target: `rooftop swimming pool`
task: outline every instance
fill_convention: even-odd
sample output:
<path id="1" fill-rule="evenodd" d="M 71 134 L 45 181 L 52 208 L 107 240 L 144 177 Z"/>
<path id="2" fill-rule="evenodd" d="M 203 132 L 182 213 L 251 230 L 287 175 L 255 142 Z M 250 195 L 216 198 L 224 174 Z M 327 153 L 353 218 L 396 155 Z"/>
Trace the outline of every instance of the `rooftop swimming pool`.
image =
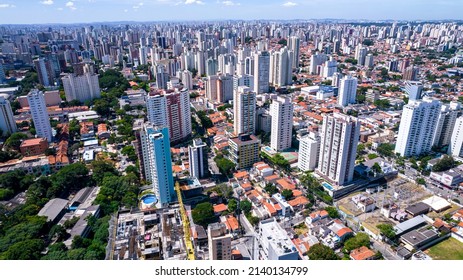
<path id="1" fill-rule="evenodd" d="M 323 186 L 329 190 L 331 190 L 331 191 L 335 189 L 331 186 L 331 185 L 326 182 L 323 182 L 322 185 Z"/>
<path id="2" fill-rule="evenodd" d="M 144 204 L 149 205 L 153 204 L 157 202 L 157 199 L 155 195 L 153 194 L 149 194 L 145 196 L 141 199 Z"/>

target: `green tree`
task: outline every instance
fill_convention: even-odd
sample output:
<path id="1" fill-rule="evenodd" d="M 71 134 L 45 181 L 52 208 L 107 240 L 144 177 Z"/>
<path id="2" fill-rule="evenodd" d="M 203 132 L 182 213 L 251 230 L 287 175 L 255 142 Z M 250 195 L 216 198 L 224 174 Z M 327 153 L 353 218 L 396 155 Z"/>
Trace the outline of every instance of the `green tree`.
<path id="1" fill-rule="evenodd" d="M 2 256 L 2 258 L 12 260 L 35 260 L 40 259 L 41 255 L 40 251 L 41 252 L 45 247 L 44 241 L 40 239 L 32 239 L 28 240 L 24 240 L 14 244 L 10 247 L 8 249 Z"/>
<path id="2" fill-rule="evenodd" d="M 292 190 L 288 189 L 284 189 L 281 193 L 281 194 L 286 200 L 290 200 L 293 196 L 293 194 Z"/>
<path id="3" fill-rule="evenodd" d="M 324 211 L 325 210 L 326 210 L 331 218 L 339 218 L 339 214 L 336 208 L 334 207 L 328 206 L 330 207 L 325 207 Z"/>
<path id="4" fill-rule="evenodd" d="M 382 169 L 380 165 L 379 165 L 376 161 L 372 167 L 372 171 L 378 174 L 382 173 Z"/>
<path id="5" fill-rule="evenodd" d="M 203 226 L 206 227 L 207 225 L 215 220 L 215 217 L 212 204 L 208 202 L 204 202 L 197 205 L 196 206 L 192 211 L 192 216 L 195 223 Z"/>
<path id="6" fill-rule="evenodd" d="M 135 148 L 131 145 L 126 145 L 128 146 L 124 146 L 121 151 L 122 154 L 127 156 L 128 157 L 130 161 L 136 161 L 138 157 L 137 156 L 135 152 Z"/>
<path id="7" fill-rule="evenodd" d="M 235 167 L 235 164 L 231 161 L 224 157 L 220 155 L 217 155 L 214 159 L 221 173 L 228 176 L 231 175 L 231 174 Z"/>
<path id="8" fill-rule="evenodd" d="M 383 156 L 390 157 L 394 155 L 394 150 L 395 146 L 396 145 L 387 143 L 383 143 L 379 145 L 378 146 L 376 150 L 381 156 Z"/>
<path id="9" fill-rule="evenodd" d="M 434 172 L 439 172 L 446 171 L 452 168 L 456 165 L 455 161 L 452 157 L 448 155 L 444 155 L 437 163 L 433 165 L 432 170 Z"/>
<path id="10" fill-rule="evenodd" d="M 338 260 L 339 258 L 333 250 L 327 246 L 320 244 L 316 244 L 312 246 L 311 246 L 307 254 L 310 260 Z"/>
<path id="11" fill-rule="evenodd" d="M 344 244 L 344 250 L 348 252 L 349 252 L 355 249 L 359 248 L 363 246 L 370 247 L 370 239 L 367 233 L 360 232 L 355 235 L 355 236 L 348 239 Z"/>
<path id="12" fill-rule="evenodd" d="M 249 214 L 252 208 L 252 203 L 247 200 L 242 200 L 244 201 L 240 201 L 240 209 L 241 209 L 243 213 L 248 214 Z"/>
<path id="13" fill-rule="evenodd" d="M 277 187 L 273 184 L 271 183 L 267 183 L 264 189 L 267 193 L 271 196 L 276 193 L 278 192 L 278 191 Z"/>
<path id="14" fill-rule="evenodd" d="M 12 134 L 11 135 L 5 142 L 5 147 L 9 149 L 13 149 L 19 151 L 19 150 L 22 140 L 27 139 L 28 137 L 26 134 L 18 132 Z"/>
<path id="15" fill-rule="evenodd" d="M 237 203 L 236 199 L 230 199 L 228 202 L 228 210 L 231 212 L 235 212 L 238 207 L 238 203 Z"/>
<path id="16" fill-rule="evenodd" d="M 119 173 L 112 163 L 107 161 L 101 160 L 96 160 L 98 161 L 93 161 L 91 164 L 91 168 L 93 172 L 92 175 L 93 180 L 99 185 L 102 183 L 105 176 L 114 175 L 119 175 Z"/>
<path id="17" fill-rule="evenodd" d="M 379 229 L 381 234 L 382 234 L 389 239 L 393 239 L 396 237 L 396 233 L 394 228 L 392 225 L 388 224 L 378 224 L 376 227 Z"/>

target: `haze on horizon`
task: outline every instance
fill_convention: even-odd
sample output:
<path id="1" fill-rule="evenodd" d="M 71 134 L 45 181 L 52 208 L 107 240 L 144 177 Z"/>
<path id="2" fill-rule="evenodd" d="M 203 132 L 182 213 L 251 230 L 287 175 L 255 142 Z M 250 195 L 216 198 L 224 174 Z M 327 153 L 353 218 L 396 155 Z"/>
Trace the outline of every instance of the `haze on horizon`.
<path id="1" fill-rule="evenodd" d="M 459 0 L 391 0 L 387 1 L 367 0 L 240 0 L 20 0 L 0 0 L 0 24 L 28 24 L 61 23 L 109 22 L 120 21 L 178 21 L 239 19 L 246 20 L 269 19 L 279 20 L 300 19 L 321 19 L 325 18 L 382 20 L 388 19 L 397 20 L 425 20 L 462 19 L 463 1 Z"/>

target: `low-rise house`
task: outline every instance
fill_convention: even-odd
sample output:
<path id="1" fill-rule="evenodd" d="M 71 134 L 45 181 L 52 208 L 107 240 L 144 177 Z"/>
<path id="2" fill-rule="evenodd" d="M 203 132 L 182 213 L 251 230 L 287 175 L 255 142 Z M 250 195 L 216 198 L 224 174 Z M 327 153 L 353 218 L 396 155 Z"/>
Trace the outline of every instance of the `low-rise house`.
<path id="1" fill-rule="evenodd" d="M 349 256 L 351 260 L 373 260 L 375 257 L 375 252 L 371 250 L 365 246 L 362 246 L 362 247 L 352 250 Z"/>
<path id="2" fill-rule="evenodd" d="M 48 142 L 46 138 L 34 138 L 32 139 L 27 139 L 22 142 L 20 146 L 20 151 L 23 156 L 34 156 L 42 154 L 48 149 Z"/>

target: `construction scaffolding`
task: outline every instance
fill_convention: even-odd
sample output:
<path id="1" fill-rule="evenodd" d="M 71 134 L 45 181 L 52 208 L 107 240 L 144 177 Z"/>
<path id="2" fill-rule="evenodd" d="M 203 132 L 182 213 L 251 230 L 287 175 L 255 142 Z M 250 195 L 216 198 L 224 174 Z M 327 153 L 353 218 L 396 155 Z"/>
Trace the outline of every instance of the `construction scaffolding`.
<path id="1" fill-rule="evenodd" d="M 177 182 L 176 181 L 175 188 L 177 193 L 178 201 L 180 207 L 180 211 L 182 219 L 184 235 L 185 242 L 185 246 L 187 251 L 187 259 L 190 260 L 195 260 L 195 253 L 193 243 L 191 239 L 189 218 L 187 214 L 184 206 L 181 192 L 179 183 Z"/>

